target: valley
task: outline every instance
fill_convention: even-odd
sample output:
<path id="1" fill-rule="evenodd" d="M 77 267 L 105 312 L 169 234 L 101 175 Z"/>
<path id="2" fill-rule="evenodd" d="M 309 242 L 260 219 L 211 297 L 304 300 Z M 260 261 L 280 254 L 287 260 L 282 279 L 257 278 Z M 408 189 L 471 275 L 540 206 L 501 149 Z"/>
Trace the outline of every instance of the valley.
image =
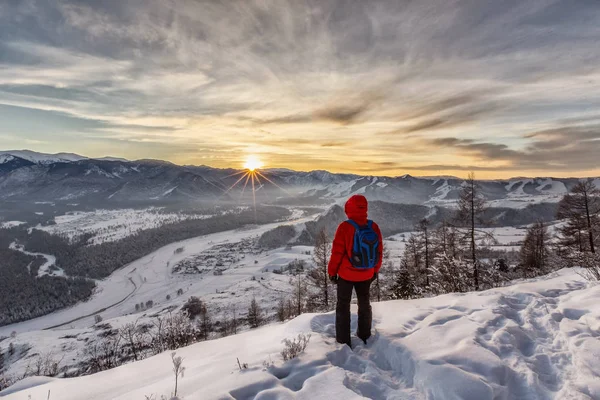
<path id="1" fill-rule="evenodd" d="M 264 324 L 279 321 L 283 309 L 288 319 L 303 312 L 294 310 L 293 298 L 304 289 L 308 308 L 310 294 L 302 285 L 314 267 L 315 239 L 322 230 L 331 238 L 338 224 L 346 219 L 342 205 L 350 195 L 363 194 L 370 199 L 369 216 L 378 222 L 385 237 L 386 261 L 379 278 L 387 291 L 414 245 L 419 223 L 425 219 L 434 228 L 453 220 L 464 181 L 451 177 L 414 178 L 408 175 L 394 178 L 331 174 L 323 171 L 301 172 L 274 170 L 267 173 L 281 188 L 264 184 L 255 189 L 256 202 L 231 184 L 230 171 L 207 168 L 188 167 L 145 161 L 37 158 L 30 155 L 27 159 L 5 158 L 0 170 L 0 186 L 6 189 L 0 196 L 0 245 L 8 260 L 7 278 L 4 286 L 11 295 L 4 299 L 6 309 L 17 310 L 5 315 L 0 331 L 0 346 L 14 349 L 5 362 L 3 376 L 15 381 L 27 376 L 49 374 L 39 369 L 43 359 L 56 364 L 61 376 L 80 376 L 95 372 L 91 350 L 109 345 L 133 325 L 148 338 L 156 334 L 157 325 L 176 317 L 192 299 L 198 299 L 211 317 L 211 339 L 251 330 L 250 309 L 253 301 L 259 304 Z M 481 257 L 489 269 L 497 268 L 500 259 L 510 281 L 499 282 L 500 287 L 516 283 L 519 253 L 531 225 L 542 221 L 553 239 L 565 224 L 555 219 L 559 202 L 575 180 L 517 179 L 507 181 L 478 181 L 488 206 L 477 229 L 477 246 L 481 246 Z M 136 186 L 136 195 L 125 201 L 115 199 L 129 187 Z M 182 178 L 196 189 L 179 192 Z M 117 363 L 133 361 L 125 349 Z M 17 295 L 25 282 L 32 296 Z M 18 176 L 25 180 L 19 188 L 10 189 Z M 144 351 L 147 358 L 154 351 L 148 343 Z M 57 299 L 40 306 L 37 299 Z M 315 332 L 326 337 L 331 327 Z M 194 186 L 198 180 L 210 190 Z M 169 188 L 158 195 L 156 187 Z M 55 174 L 55 167 L 62 171 L 60 179 Z M 230 326 L 232 317 L 236 322 L 232 333 Z M 151 187 L 142 182 L 153 179 Z M 222 195 L 214 197 L 216 187 Z M 36 186 L 35 194 L 28 189 Z"/>

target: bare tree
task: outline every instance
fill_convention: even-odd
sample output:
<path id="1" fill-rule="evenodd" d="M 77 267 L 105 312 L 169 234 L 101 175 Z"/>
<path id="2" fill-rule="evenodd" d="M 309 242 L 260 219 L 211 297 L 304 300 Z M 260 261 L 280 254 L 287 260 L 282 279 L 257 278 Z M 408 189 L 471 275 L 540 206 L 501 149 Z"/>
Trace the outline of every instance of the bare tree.
<path id="1" fill-rule="evenodd" d="M 421 250 L 422 255 L 423 253 L 424 261 L 425 272 L 424 274 L 426 279 L 425 284 L 428 288 L 429 284 L 429 276 L 431 264 L 432 259 L 431 258 L 430 250 L 431 242 L 429 225 L 430 223 L 428 219 L 424 218 L 417 224 L 416 228 L 417 236 Z"/>
<path id="2" fill-rule="evenodd" d="M 437 256 L 446 255 L 452 258 L 458 258 L 460 247 L 458 241 L 458 235 L 455 227 L 447 221 L 445 219 L 434 232 L 432 236 L 432 250 L 434 257 Z"/>
<path id="3" fill-rule="evenodd" d="M 37 376 L 44 376 L 53 377 L 59 374 L 59 366 L 62 361 L 64 357 L 59 360 L 55 359 L 53 351 L 48 351 L 50 352 L 40 354 L 37 358 L 34 363 L 34 367 L 33 374 Z"/>
<path id="4" fill-rule="evenodd" d="M 152 321 L 154 328 L 151 332 L 151 348 L 154 355 L 159 354 L 166 350 L 166 346 L 165 331 L 166 320 L 164 316 L 157 315 Z"/>
<path id="5" fill-rule="evenodd" d="M 567 220 L 567 225 L 561 231 L 563 238 L 570 237 L 571 241 L 579 244 L 579 251 L 588 251 L 592 253 L 596 253 L 596 242 L 598 234 L 600 231 L 600 190 L 596 187 L 591 179 L 587 179 L 576 184 L 569 194 L 565 195 L 559 204 L 557 218 Z M 587 237 L 584 242 L 583 237 Z"/>
<path id="6" fill-rule="evenodd" d="M 475 290 L 479 290 L 479 262 L 477 256 L 476 229 L 477 224 L 483 223 L 482 216 L 486 209 L 486 204 L 485 200 L 480 192 L 480 188 L 475 180 L 475 174 L 471 171 L 461 190 L 458 205 L 457 220 L 457 224 L 465 228 L 465 238 L 468 240 L 470 252 L 469 256 L 472 264 L 473 274 L 473 278 Z"/>
<path id="7" fill-rule="evenodd" d="M 129 348 L 133 356 L 135 361 L 145 358 L 143 356 L 143 352 L 146 345 L 146 334 L 144 330 L 138 325 L 138 321 L 128 323 L 123 325 L 119 331 L 121 338 Z"/>
<path id="8" fill-rule="evenodd" d="M 331 242 L 324 228 L 318 232 L 313 253 L 313 259 L 315 267 L 308 272 L 307 277 L 309 279 L 311 286 L 315 287 L 317 296 L 316 303 L 325 310 L 330 310 L 330 304 L 334 303 L 331 301 L 332 293 L 329 282 L 328 271 L 328 264 L 331 253 Z"/>
<path id="9" fill-rule="evenodd" d="M 199 325 L 199 335 L 202 340 L 208 340 L 211 332 L 212 332 L 212 321 L 210 313 L 205 303 L 200 313 L 199 318 L 198 327 Z"/>
<path id="10" fill-rule="evenodd" d="M 232 316 L 231 321 L 231 328 L 230 330 L 232 334 L 237 334 L 238 323 L 237 314 L 237 308 L 235 304 L 234 303 L 231 307 Z"/>
<path id="11" fill-rule="evenodd" d="M 308 294 L 308 286 L 303 274 L 297 272 L 290 280 L 290 282 L 293 286 L 293 297 L 294 301 L 295 311 L 293 315 L 289 315 L 288 317 L 297 316 L 303 313 L 305 309 L 306 305 L 306 301 Z"/>

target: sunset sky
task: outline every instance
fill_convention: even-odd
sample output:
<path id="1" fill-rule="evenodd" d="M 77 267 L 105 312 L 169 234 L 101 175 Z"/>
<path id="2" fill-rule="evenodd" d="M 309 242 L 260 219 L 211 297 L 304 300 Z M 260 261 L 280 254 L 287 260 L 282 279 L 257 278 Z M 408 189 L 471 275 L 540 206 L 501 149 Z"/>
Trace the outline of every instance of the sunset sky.
<path id="1" fill-rule="evenodd" d="M 387 0 L 377 1 L 283 0 L 195 1 L 179 0 L 126 0 L 50 1 L 4 0 L 0 4 L 0 150 L 25 148 L 43 152 L 73 152 L 88 156 L 118 156 L 130 159 L 155 158 L 182 164 L 241 167 L 249 155 L 258 157 L 266 166 L 306 170 L 319 169 L 375 175 L 464 175 L 472 169 L 481 178 L 520 176 L 600 176 L 600 0 Z"/>

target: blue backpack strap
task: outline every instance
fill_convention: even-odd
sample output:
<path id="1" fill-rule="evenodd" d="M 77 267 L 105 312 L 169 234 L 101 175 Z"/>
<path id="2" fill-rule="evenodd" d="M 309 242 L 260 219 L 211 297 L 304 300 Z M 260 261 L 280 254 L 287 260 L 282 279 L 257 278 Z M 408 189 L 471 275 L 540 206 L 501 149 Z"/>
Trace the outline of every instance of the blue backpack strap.
<path id="1" fill-rule="evenodd" d="M 350 219 L 349 218 L 346 222 L 350 223 L 355 229 L 355 231 L 353 241 L 353 251 L 358 251 L 359 247 L 358 239 L 358 234 L 357 234 L 360 230 L 360 228 L 358 224 L 354 221 Z"/>
<path id="2" fill-rule="evenodd" d="M 368 228 L 371 229 L 372 229 L 373 222 L 372 220 L 368 220 Z"/>

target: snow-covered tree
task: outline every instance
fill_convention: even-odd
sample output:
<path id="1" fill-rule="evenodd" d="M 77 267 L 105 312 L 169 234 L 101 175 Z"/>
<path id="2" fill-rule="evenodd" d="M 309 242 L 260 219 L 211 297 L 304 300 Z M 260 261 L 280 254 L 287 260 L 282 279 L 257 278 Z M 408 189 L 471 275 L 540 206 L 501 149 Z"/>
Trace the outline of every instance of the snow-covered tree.
<path id="1" fill-rule="evenodd" d="M 432 291 L 437 294 L 441 294 L 455 292 L 465 292 L 469 290 L 472 281 L 471 276 L 470 262 L 458 258 L 454 258 L 448 255 L 441 255 L 436 259 L 434 264 L 431 269 L 431 277 L 430 281 Z"/>
<path id="2" fill-rule="evenodd" d="M 406 267 L 399 267 L 390 277 L 390 284 L 387 288 L 386 293 L 386 297 L 392 299 L 410 299 L 416 297 L 419 292 L 414 283 L 413 277 Z"/>
<path id="3" fill-rule="evenodd" d="M 570 193 L 566 194 L 559 204 L 557 218 L 565 220 L 565 225 L 559 229 L 560 235 L 560 246 L 563 247 L 563 252 L 575 251 L 596 253 L 598 242 L 600 235 L 600 189 L 596 187 L 591 179 L 587 179 L 576 184 L 572 189 Z"/>
<path id="4" fill-rule="evenodd" d="M 257 302 L 255 297 L 253 298 L 250 304 L 248 311 L 248 322 L 251 328 L 257 328 L 263 324 L 263 318 L 262 311 Z"/>
<path id="5" fill-rule="evenodd" d="M 519 267 L 522 273 L 522 278 L 529 278 L 537 276 L 547 271 L 549 258 L 549 233 L 547 228 L 543 222 L 538 222 L 528 228 L 524 241 L 520 250 L 520 258 Z"/>
<path id="6" fill-rule="evenodd" d="M 479 261 L 477 255 L 477 244 L 476 225 L 482 223 L 482 215 L 486 210 L 486 202 L 476 181 L 474 173 L 470 173 L 461 190 L 458 203 L 458 210 L 456 218 L 457 225 L 462 227 L 464 241 L 468 243 L 472 272 L 472 278 L 475 290 L 479 290 L 480 286 L 479 277 Z"/>

